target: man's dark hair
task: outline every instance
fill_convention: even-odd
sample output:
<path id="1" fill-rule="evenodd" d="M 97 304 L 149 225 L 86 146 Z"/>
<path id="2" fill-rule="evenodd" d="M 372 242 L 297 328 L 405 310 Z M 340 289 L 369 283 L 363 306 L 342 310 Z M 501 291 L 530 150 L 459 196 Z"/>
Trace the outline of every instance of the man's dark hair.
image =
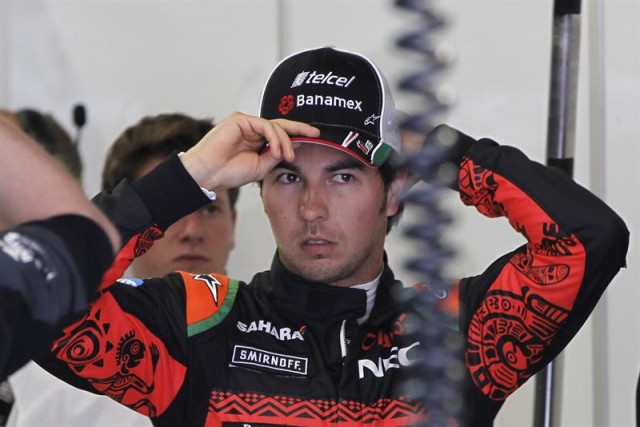
<path id="1" fill-rule="evenodd" d="M 209 119 L 196 119 L 180 113 L 171 113 L 146 117 L 124 131 L 116 140 L 109 150 L 105 163 L 102 176 L 102 190 L 111 191 L 124 179 L 131 181 L 137 178 L 140 168 L 150 159 L 156 157 L 167 157 L 176 152 L 187 151 L 208 133 L 214 126 L 213 121 Z M 228 192 L 230 207 L 234 209 L 239 193 L 239 188 L 229 188 Z"/>

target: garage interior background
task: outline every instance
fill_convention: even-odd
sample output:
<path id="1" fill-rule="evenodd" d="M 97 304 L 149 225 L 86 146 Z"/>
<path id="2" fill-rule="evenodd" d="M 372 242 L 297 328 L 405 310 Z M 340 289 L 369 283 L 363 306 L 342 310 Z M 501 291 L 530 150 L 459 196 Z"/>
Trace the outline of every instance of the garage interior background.
<path id="1" fill-rule="evenodd" d="M 72 132 L 71 108 L 78 102 L 87 106 L 88 121 L 82 132 L 81 152 L 85 168 L 83 185 L 88 195 L 97 193 L 105 152 L 119 133 L 143 116 L 175 111 L 220 120 L 236 110 L 256 114 L 263 82 L 281 56 L 302 49 L 330 44 L 365 54 L 375 61 L 393 84 L 413 66 L 406 55 L 394 47 L 395 38 L 413 28 L 413 18 L 386 0 L 289 0 L 111 1 L 1 0 L 0 5 L 0 106 L 11 110 L 31 106 L 51 113 Z M 593 339 L 593 321 L 589 321 L 564 353 L 562 405 L 562 426 L 596 426 L 594 413 L 604 401 L 608 426 L 633 426 L 635 414 L 635 386 L 640 368 L 640 271 L 636 230 L 640 224 L 640 26 L 640 3 L 635 0 L 586 0 L 583 4 L 574 178 L 584 186 L 594 188 L 594 176 L 604 173 L 604 198 L 625 219 L 632 233 L 627 269 L 620 272 L 606 294 L 607 365 L 594 365 L 593 350 L 600 344 Z M 452 0 L 433 3 L 450 24 L 437 36 L 456 58 L 441 80 L 456 96 L 456 103 L 442 120 L 477 138 L 485 136 L 522 148 L 531 158 L 545 162 L 553 1 Z M 448 194 L 443 203 L 454 210 L 456 221 L 446 238 L 459 252 L 450 273 L 456 277 L 478 273 L 499 255 L 523 243 L 505 222 L 485 219 Z M 247 186 L 241 191 L 236 247 L 229 264 L 229 275 L 248 281 L 252 272 L 268 269 L 275 246 L 259 200 L 257 186 Z M 533 381 L 529 381 L 504 407 L 496 423 L 497 427 L 533 425 Z M 410 273 L 401 271 L 402 260 L 412 248 L 398 231 L 393 233 L 387 247 L 392 263 L 406 283 L 411 281 Z M 605 127 L 605 158 L 592 157 L 590 147 L 595 121 Z M 605 90 L 603 114 L 593 114 L 594 84 Z M 609 391 L 594 388 L 594 370 L 608 372 Z M 411 110 L 411 101 L 398 91 L 395 98 L 399 108 Z M 597 64 L 593 49 L 600 42 L 605 60 Z M 597 66 L 605 74 L 601 81 L 594 79 Z M 598 22 L 602 31 L 594 37 Z"/>

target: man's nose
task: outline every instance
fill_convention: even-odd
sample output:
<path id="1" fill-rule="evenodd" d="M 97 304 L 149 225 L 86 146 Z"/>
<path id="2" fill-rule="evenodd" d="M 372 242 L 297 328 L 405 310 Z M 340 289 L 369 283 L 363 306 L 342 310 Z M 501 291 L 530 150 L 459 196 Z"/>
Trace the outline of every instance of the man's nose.
<path id="1" fill-rule="evenodd" d="M 300 210 L 301 217 L 308 222 L 312 222 L 326 219 L 328 215 L 327 196 L 326 191 L 321 185 L 309 185 L 305 190 L 302 196 L 302 200 Z"/>
<path id="2" fill-rule="evenodd" d="M 201 221 L 199 217 L 197 212 L 186 216 L 180 219 L 175 225 L 179 226 L 179 237 L 181 241 L 186 242 L 200 242 L 204 240 L 204 239 Z"/>

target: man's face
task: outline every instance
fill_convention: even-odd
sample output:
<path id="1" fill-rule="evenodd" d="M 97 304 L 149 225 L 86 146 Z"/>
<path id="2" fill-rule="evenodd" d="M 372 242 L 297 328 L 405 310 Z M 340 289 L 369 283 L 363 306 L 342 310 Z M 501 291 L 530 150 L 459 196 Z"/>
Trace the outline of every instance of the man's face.
<path id="1" fill-rule="evenodd" d="M 348 286 L 365 283 L 374 279 L 382 270 L 387 217 L 397 212 L 398 204 L 395 190 L 385 194 L 382 178 L 377 170 L 366 166 L 351 156 L 336 149 L 322 145 L 303 143 L 296 151 L 294 163 L 281 163 L 263 179 L 262 196 L 265 211 L 269 218 L 277 245 L 280 259 L 289 270 L 305 279 L 341 286 Z"/>
<path id="2" fill-rule="evenodd" d="M 231 209 L 227 191 L 218 191 L 217 200 L 193 213 L 182 218 L 167 229 L 163 238 L 155 242 L 148 252 L 134 260 L 131 267 L 134 275 L 140 278 L 161 276 L 170 272 L 179 270 L 194 273 L 224 273 L 229 256 L 235 244 L 234 235 L 236 212 Z M 153 158 L 143 165 L 140 170 L 138 176 L 146 174 L 161 162 L 163 158 Z"/>

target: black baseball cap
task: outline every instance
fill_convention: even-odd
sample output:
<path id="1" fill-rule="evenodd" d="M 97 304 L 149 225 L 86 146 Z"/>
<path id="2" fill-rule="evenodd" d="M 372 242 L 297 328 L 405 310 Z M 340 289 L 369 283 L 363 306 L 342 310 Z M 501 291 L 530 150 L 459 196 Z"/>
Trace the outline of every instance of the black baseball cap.
<path id="1" fill-rule="evenodd" d="M 272 72 L 266 83 L 261 99 L 260 116 L 269 119 L 282 118 L 304 122 L 320 129 L 320 136 L 316 138 L 292 136 L 291 141 L 322 144 L 345 151 L 371 167 L 378 167 L 388 159 L 393 151 L 400 153 L 400 137 L 394 103 L 387 82 L 376 66 L 366 56 L 330 47 L 322 47 L 293 54 L 281 61 Z"/>

